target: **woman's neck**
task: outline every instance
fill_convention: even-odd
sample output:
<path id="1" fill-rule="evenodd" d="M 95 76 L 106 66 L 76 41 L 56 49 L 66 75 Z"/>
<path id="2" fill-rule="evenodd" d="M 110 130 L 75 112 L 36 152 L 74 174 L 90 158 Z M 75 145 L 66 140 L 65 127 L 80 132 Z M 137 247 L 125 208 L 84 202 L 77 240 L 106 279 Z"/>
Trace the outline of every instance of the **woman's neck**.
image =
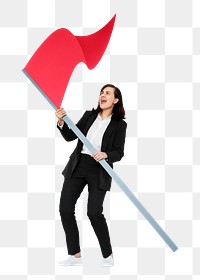
<path id="1" fill-rule="evenodd" d="M 110 116 L 111 114 L 112 116 L 112 112 L 109 108 L 108 110 L 102 110 L 100 113 L 100 114 L 102 118 L 103 119 L 104 119 Z"/>

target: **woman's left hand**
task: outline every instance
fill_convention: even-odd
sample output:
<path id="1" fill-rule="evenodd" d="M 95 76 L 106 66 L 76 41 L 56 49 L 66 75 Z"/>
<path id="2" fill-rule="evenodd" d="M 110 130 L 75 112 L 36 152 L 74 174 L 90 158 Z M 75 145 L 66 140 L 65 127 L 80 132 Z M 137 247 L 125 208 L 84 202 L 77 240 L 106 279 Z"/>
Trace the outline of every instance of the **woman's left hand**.
<path id="1" fill-rule="evenodd" d="M 90 156 L 93 157 L 97 162 L 101 160 L 102 159 L 103 159 L 107 158 L 107 154 L 104 152 L 99 151 L 95 153 Z"/>

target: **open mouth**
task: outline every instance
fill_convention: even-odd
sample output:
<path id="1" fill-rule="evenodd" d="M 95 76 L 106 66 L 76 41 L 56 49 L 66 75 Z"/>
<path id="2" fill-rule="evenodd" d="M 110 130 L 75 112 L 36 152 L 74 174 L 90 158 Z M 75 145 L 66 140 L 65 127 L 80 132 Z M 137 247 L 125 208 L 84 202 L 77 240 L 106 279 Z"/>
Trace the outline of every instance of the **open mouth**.
<path id="1" fill-rule="evenodd" d="M 103 104 L 107 102 L 106 100 L 101 100 L 101 104 Z"/>

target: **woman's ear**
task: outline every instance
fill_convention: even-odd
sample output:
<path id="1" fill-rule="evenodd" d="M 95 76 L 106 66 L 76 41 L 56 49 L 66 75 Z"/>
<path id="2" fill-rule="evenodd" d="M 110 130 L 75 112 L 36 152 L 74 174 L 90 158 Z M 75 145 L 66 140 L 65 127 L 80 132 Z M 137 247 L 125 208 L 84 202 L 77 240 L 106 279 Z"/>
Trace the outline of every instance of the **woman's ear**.
<path id="1" fill-rule="evenodd" d="M 114 103 L 115 104 L 120 100 L 117 98 L 115 98 Z"/>

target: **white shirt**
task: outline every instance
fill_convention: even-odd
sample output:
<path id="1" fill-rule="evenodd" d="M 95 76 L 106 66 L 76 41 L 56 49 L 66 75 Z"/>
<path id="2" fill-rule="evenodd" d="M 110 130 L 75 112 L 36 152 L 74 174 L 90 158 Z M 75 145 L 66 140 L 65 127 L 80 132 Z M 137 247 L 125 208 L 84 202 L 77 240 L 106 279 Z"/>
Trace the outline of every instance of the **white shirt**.
<path id="1" fill-rule="evenodd" d="M 101 148 L 103 135 L 105 131 L 111 120 L 111 115 L 108 117 L 104 119 L 101 118 L 100 113 L 99 113 L 96 118 L 95 120 L 89 129 L 86 136 L 87 138 L 96 149 L 97 151 L 101 151 Z M 82 153 L 91 155 L 91 153 L 83 143 L 83 146 L 81 152 Z M 63 127 L 61 126 L 60 126 L 61 128 Z"/>

